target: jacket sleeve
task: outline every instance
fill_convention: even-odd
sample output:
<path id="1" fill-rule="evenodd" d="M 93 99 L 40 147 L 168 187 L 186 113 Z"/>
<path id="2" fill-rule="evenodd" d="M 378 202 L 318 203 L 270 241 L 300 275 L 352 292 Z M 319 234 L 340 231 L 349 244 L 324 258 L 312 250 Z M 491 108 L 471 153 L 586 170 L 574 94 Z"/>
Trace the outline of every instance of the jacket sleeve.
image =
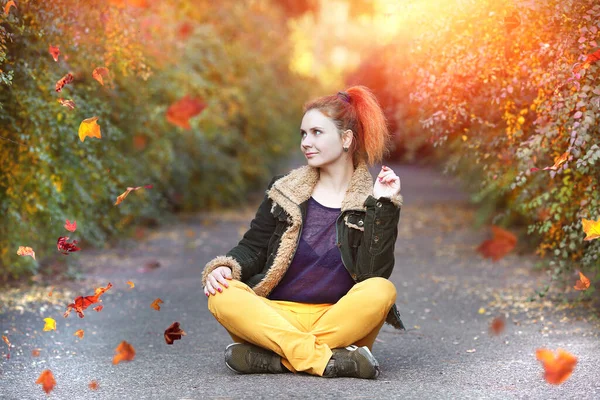
<path id="1" fill-rule="evenodd" d="M 403 202 L 402 195 L 398 194 L 391 197 L 381 197 L 377 199 L 370 194 L 364 202 L 366 209 L 364 228 L 365 226 L 363 241 L 359 247 L 357 256 L 359 264 L 369 266 L 364 270 L 368 271 L 368 277 L 379 276 L 388 279 L 393 270 L 395 262 L 394 252 L 396 239 L 398 234 L 398 225 L 401 207 Z"/>
<path id="2" fill-rule="evenodd" d="M 258 209 L 254 218 L 250 224 L 250 228 L 243 236 L 237 245 L 224 255 L 217 256 L 207 263 L 204 268 L 202 274 L 202 287 L 206 286 L 206 279 L 211 272 L 218 267 L 223 266 L 229 267 L 232 271 L 232 278 L 241 281 L 245 281 L 250 277 L 261 272 L 267 260 L 267 246 L 276 226 L 275 218 L 271 212 L 272 201 L 265 193 L 263 200 Z M 277 175 L 270 182 L 267 190 L 271 188 L 275 181 L 284 175 Z"/>

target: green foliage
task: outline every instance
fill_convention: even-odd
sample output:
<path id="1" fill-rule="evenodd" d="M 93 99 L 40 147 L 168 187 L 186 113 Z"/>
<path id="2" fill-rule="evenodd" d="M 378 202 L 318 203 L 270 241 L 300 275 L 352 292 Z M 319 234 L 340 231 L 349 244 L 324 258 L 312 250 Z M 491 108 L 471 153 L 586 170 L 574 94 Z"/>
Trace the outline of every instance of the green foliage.
<path id="1" fill-rule="evenodd" d="M 214 5 L 204 1 L 187 2 L 174 0 L 154 3 L 147 9 L 100 3 L 91 8 L 72 0 L 45 2 L 21 2 L 0 25 L 0 137 L 0 271 L 4 277 L 36 272 L 39 264 L 30 257 L 16 256 L 17 246 L 31 246 L 39 260 L 56 253 L 56 239 L 67 235 L 86 246 L 104 246 L 110 239 L 123 235 L 134 222 L 144 219 L 159 220 L 172 210 L 197 210 L 241 204 L 247 193 L 265 184 L 288 151 L 296 144 L 296 132 L 308 83 L 288 73 L 286 54 L 290 54 L 284 22 L 278 12 L 258 13 L 240 2 Z M 190 121 L 191 129 L 187 131 L 168 122 L 165 117 L 168 106 L 186 95 L 203 99 L 208 107 Z M 76 132 L 82 120 L 97 115 L 103 138 L 87 138 L 81 143 Z M 103 87 L 91 76 L 95 67 L 108 67 L 111 76 Z M 134 191 L 117 207 L 114 200 L 129 187 L 153 184 L 153 189 Z M 55 83 L 69 71 L 76 78 L 59 93 L 54 92 Z M 58 103 L 57 98 L 73 99 L 77 107 L 72 111 Z M 63 229 L 65 219 L 79 222 L 75 234 Z M 49 45 L 59 45 L 61 55 L 56 63 L 48 51 Z"/>

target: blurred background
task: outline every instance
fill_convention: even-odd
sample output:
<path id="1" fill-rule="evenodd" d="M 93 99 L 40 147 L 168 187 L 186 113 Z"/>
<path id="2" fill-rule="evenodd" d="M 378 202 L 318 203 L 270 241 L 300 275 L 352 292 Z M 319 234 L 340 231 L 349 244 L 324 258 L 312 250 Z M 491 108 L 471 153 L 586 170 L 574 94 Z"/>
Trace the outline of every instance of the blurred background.
<path id="1" fill-rule="evenodd" d="M 71 262 L 55 251 L 55 239 L 65 235 L 65 219 L 81 222 L 76 236 L 81 247 L 106 247 L 124 237 L 135 237 L 138 226 L 162 224 L 174 214 L 231 208 L 244 204 L 251 193 L 261 192 L 269 179 L 299 155 L 299 131 L 304 101 L 358 84 L 371 88 L 384 109 L 394 140 L 389 162 L 434 169 L 460 178 L 477 209 L 477 223 L 502 226 L 518 234 L 520 246 L 543 257 L 549 256 L 555 278 L 579 268 L 599 279 L 598 240 L 583 240 L 582 219 L 599 220 L 598 179 L 600 175 L 597 114 L 600 103 L 600 89 L 598 76 L 600 8 L 594 1 L 446 0 L 247 0 L 210 2 L 206 0 L 108 0 L 100 3 L 71 0 L 30 1 L 0 0 L 0 279 L 7 280 L 34 275 L 58 260 Z M 19 245 L 37 250 L 38 258 L 17 256 Z"/>

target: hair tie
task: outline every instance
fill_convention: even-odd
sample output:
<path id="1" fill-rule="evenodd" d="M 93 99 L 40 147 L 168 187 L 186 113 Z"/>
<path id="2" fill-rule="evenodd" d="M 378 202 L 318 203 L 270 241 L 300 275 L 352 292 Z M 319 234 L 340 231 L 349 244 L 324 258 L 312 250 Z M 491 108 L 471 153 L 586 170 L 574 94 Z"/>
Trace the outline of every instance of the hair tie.
<path id="1" fill-rule="evenodd" d="M 337 94 L 340 97 L 345 101 L 348 103 L 350 103 L 350 95 L 347 93 L 342 91 L 338 91 Z"/>

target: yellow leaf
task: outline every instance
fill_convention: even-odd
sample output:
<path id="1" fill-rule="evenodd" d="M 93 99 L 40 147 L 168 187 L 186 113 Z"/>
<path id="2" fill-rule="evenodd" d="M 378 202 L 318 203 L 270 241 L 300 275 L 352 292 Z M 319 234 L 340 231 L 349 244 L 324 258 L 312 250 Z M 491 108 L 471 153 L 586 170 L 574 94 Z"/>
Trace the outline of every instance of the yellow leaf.
<path id="1" fill-rule="evenodd" d="M 54 319 L 50 318 L 44 318 L 45 324 L 43 331 L 47 331 L 54 330 L 56 331 L 56 322 Z"/>
<path id="2" fill-rule="evenodd" d="M 600 219 L 596 221 L 590 220 L 583 218 L 582 219 L 582 223 L 583 229 L 587 236 L 583 239 L 587 241 L 588 241 L 599 238 L 600 236 Z"/>
<path id="3" fill-rule="evenodd" d="M 486 310 L 484 309 L 486 308 L 481 307 L 478 311 L 479 314 L 484 314 Z"/>
<path id="4" fill-rule="evenodd" d="M 132 281 L 128 281 L 126 282 L 129 286 L 130 284 L 130 288 L 134 288 L 135 285 L 134 284 Z"/>
<path id="5" fill-rule="evenodd" d="M 518 123 L 522 125 L 525 121 L 525 118 L 522 116 L 521 115 L 518 119 Z"/>
<path id="6" fill-rule="evenodd" d="M 78 133 L 79 137 L 82 142 L 84 141 L 86 137 L 90 137 L 101 138 L 100 126 L 96 122 L 99 117 L 93 117 L 84 120 L 81 122 Z"/>

